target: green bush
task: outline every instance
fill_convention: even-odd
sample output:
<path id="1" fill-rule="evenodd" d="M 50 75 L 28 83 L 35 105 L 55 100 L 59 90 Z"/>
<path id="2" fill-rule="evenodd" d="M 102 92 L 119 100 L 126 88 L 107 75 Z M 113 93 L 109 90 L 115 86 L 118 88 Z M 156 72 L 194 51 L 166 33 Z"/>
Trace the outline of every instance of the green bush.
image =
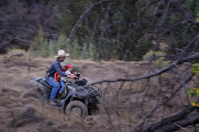
<path id="1" fill-rule="evenodd" d="M 72 43 L 69 45 L 66 44 L 67 40 L 67 39 L 66 35 L 62 34 L 60 34 L 57 40 L 57 42 L 51 41 L 53 40 L 49 40 L 45 37 L 47 36 L 44 32 L 42 27 L 40 27 L 38 34 L 35 36 L 30 45 L 29 50 L 30 54 L 34 57 L 47 57 L 56 55 L 58 50 L 62 49 L 69 53 L 70 54 L 70 58 L 75 59 L 90 59 L 94 61 L 97 61 L 97 50 L 96 46 L 92 44 L 93 43 L 88 44 L 85 42 L 83 42 L 83 45 L 79 45 L 79 43 L 77 39 L 74 39 Z"/>
<path id="2" fill-rule="evenodd" d="M 157 57 L 163 56 L 166 54 L 164 53 L 159 51 L 155 51 L 155 52 L 151 50 L 150 50 L 143 56 L 143 60 L 146 61 L 150 61 Z M 165 58 L 163 57 L 162 57 L 161 58 Z M 165 59 L 163 59 L 163 60 L 164 60 Z"/>
<path id="3" fill-rule="evenodd" d="M 13 49 L 9 50 L 10 57 L 11 56 L 16 56 L 25 55 L 26 53 L 27 52 L 23 49 Z"/>
<path id="4" fill-rule="evenodd" d="M 37 35 L 36 35 L 31 43 L 29 48 L 29 52 L 35 57 L 45 57 L 43 58 L 56 55 L 58 50 L 63 49 L 65 50 L 66 49 L 66 45 L 67 37 L 63 34 L 61 34 L 58 38 L 57 42 L 56 43 L 51 40 L 47 40 L 46 35 L 44 32 L 42 27 L 41 26 Z"/>
<path id="5" fill-rule="evenodd" d="M 98 53 L 97 52 L 97 48 L 94 46 L 96 45 L 94 45 L 91 43 L 90 42 L 89 49 L 89 58 L 93 61 L 97 61 Z"/>
<path id="6" fill-rule="evenodd" d="M 78 41 L 76 40 L 75 40 L 69 45 L 68 49 L 70 56 L 70 58 L 75 59 L 80 59 L 81 58 L 81 54 L 82 48 L 78 45 Z"/>
<path id="7" fill-rule="evenodd" d="M 82 56 L 81 54 L 82 58 L 83 59 L 88 59 L 89 58 L 89 54 L 87 44 L 85 42 L 83 45 L 82 52 Z"/>
<path id="8" fill-rule="evenodd" d="M 153 64 L 153 67 L 156 68 L 162 68 L 168 65 L 168 62 L 164 61 L 164 58 L 160 57 L 162 58 L 158 58 Z"/>
<path id="9" fill-rule="evenodd" d="M 69 46 L 66 45 L 67 39 L 66 35 L 64 34 L 60 34 L 56 43 L 55 48 L 55 52 L 56 54 L 59 49 L 64 49 L 64 50 Z M 70 51 L 65 51 L 68 52 Z M 68 49 L 67 48 L 67 50 L 68 50 Z"/>
<path id="10" fill-rule="evenodd" d="M 50 48 L 48 48 L 48 44 L 45 38 L 45 34 L 42 27 L 41 26 L 37 35 L 36 35 L 31 43 L 29 48 L 29 52 L 35 57 L 41 57 L 39 56 L 43 57 L 47 57 L 48 56 L 48 52 L 46 51 Z"/>
<path id="11" fill-rule="evenodd" d="M 143 60 L 146 61 L 153 61 L 154 59 L 153 67 L 156 67 L 154 68 L 159 67 L 161 68 L 164 67 L 168 65 L 168 62 L 165 61 L 165 56 L 164 58 L 165 53 L 164 52 L 156 51 L 155 52 L 151 50 L 149 51 L 143 56 Z"/>

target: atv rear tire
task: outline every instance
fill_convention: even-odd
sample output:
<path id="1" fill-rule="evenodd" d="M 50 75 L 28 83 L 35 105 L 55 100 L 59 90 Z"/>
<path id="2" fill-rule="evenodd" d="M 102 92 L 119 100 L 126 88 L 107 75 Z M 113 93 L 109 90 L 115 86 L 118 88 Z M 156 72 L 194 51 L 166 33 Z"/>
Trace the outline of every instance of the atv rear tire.
<path id="1" fill-rule="evenodd" d="M 22 93 L 22 98 L 32 98 L 36 99 L 40 101 L 42 101 L 43 97 L 42 91 L 39 89 L 36 89 L 28 91 L 23 94 Z"/>
<path id="2" fill-rule="evenodd" d="M 85 104 L 80 101 L 74 101 L 70 102 L 67 106 L 65 111 L 66 115 L 66 118 L 71 118 L 69 119 L 73 118 L 84 117 L 88 115 L 88 110 Z"/>

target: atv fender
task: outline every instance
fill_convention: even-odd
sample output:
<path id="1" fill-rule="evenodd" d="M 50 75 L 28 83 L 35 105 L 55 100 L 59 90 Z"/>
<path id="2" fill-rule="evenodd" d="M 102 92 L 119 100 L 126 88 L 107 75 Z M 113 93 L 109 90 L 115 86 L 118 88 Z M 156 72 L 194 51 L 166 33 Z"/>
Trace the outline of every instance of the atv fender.
<path id="1" fill-rule="evenodd" d="M 77 99 L 78 97 L 78 100 L 84 100 L 81 102 L 85 103 L 86 107 L 88 104 L 88 100 L 84 98 L 80 98 L 79 96 L 76 96 L 76 91 L 71 91 L 66 97 L 64 100 L 64 102 L 69 102 L 67 104 L 73 101 L 75 97 Z M 69 99 L 71 100 L 68 100 Z"/>
<path id="2" fill-rule="evenodd" d="M 28 81 L 27 86 L 32 86 L 37 89 L 38 88 L 42 91 L 45 98 L 48 98 L 49 94 L 50 96 L 51 90 L 39 82 L 44 78 L 40 77 L 33 77 L 33 79 L 32 77 L 30 81 Z"/>
<path id="3" fill-rule="evenodd" d="M 66 97 L 64 100 L 65 103 L 68 99 L 71 98 L 74 94 L 76 92 L 72 91 Z M 70 100 L 69 102 L 71 102 Z M 71 99 L 70 99 L 71 100 Z"/>

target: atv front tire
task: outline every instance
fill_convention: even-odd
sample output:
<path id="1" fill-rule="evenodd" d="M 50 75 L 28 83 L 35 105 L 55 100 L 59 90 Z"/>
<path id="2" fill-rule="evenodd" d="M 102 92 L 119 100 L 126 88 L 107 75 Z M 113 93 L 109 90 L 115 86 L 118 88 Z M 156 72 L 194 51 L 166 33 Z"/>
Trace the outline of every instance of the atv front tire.
<path id="1" fill-rule="evenodd" d="M 65 111 L 66 115 L 66 119 L 68 116 L 69 118 L 73 118 L 84 117 L 88 115 L 88 110 L 85 104 L 80 101 L 74 101 L 70 102 L 67 106 Z"/>

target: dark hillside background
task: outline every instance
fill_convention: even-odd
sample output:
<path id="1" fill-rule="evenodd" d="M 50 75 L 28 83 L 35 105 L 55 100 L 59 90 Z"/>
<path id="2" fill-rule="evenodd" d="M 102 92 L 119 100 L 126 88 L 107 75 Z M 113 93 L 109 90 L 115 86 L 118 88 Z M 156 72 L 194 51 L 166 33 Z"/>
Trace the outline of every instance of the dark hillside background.
<path id="1" fill-rule="evenodd" d="M 180 0 L 176 1 L 164 0 L 100 0 L 30 0 L 0 0 L 0 54 L 4 54 L 8 52 L 8 50 L 13 48 L 18 49 L 23 49 L 32 52 L 34 56 L 47 57 L 56 54 L 58 49 L 63 49 L 70 53 L 72 59 L 90 59 L 95 61 L 106 60 L 122 60 L 127 61 L 138 60 L 142 60 L 143 56 L 150 50 L 160 51 L 165 53 L 174 54 L 178 54 L 180 48 L 186 45 L 187 43 L 198 31 L 196 23 L 199 15 L 199 1 L 195 0 Z"/>

